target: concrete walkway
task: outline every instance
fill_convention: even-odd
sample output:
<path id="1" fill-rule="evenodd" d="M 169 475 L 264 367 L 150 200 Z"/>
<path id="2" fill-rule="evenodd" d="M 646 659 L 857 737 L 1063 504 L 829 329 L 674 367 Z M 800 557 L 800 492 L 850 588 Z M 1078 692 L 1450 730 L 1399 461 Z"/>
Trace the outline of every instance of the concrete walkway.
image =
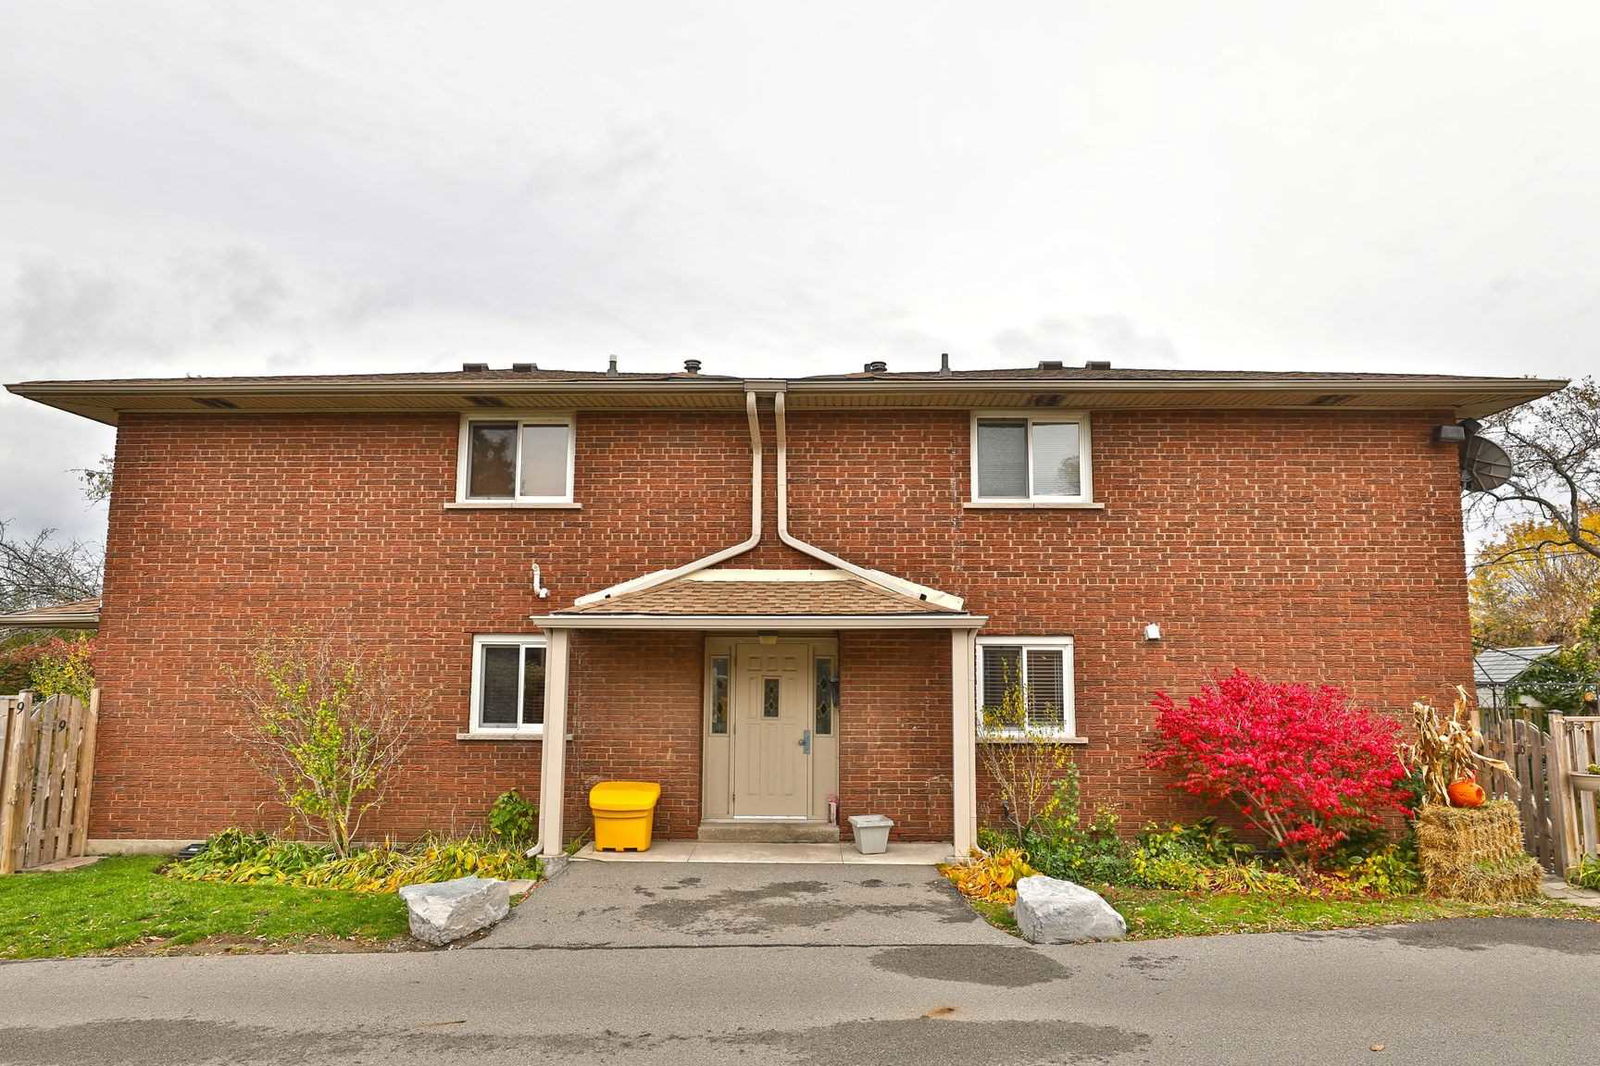
<path id="1" fill-rule="evenodd" d="M 892 843 L 886 852 L 878 854 L 860 854 L 852 843 L 765 843 L 681 841 L 657 841 L 645 852 L 597 852 L 591 843 L 580 850 L 574 858 L 586 861 L 637 863 L 790 863 L 811 864 L 840 863 L 870 865 L 933 865 L 949 861 L 956 856 L 951 843 Z"/>
<path id="2" fill-rule="evenodd" d="M 929 866 L 622 863 L 574 862 L 562 876 L 542 886 L 473 948 L 726 946 L 747 945 L 956 945 L 1020 943 L 979 919 L 948 882 Z"/>
<path id="3" fill-rule="evenodd" d="M 1600 909 L 1600 891 L 1573 886 L 1560 877 L 1550 875 L 1545 878 L 1540 888 L 1544 896 L 1577 906 Z"/>

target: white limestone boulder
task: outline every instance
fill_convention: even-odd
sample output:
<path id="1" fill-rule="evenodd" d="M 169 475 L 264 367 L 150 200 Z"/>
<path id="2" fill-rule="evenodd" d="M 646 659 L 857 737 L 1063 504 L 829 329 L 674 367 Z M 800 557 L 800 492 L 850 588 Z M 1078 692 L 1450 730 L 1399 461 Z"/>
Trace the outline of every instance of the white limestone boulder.
<path id="1" fill-rule="evenodd" d="M 403 886 L 398 890 L 408 907 L 411 934 L 417 939 L 436 946 L 442 946 L 495 924 L 507 917 L 510 909 L 509 888 L 505 881 L 469 876 L 444 882 Z"/>
<path id="2" fill-rule="evenodd" d="M 1072 882 L 1040 875 L 1023 878 L 1017 882 L 1017 898 L 1015 916 L 1021 936 L 1033 943 L 1056 944 L 1121 939 L 1127 932 L 1125 920 L 1096 892 Z"/>

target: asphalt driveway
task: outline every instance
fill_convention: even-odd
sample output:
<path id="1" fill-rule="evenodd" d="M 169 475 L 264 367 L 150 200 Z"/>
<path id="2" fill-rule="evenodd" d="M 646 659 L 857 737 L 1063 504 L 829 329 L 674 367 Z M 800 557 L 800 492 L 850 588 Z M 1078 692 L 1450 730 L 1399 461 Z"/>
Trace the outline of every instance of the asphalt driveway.
<path id="1" fill-rule="evenodd" d="M 535 892 L 510 918 L 473 946 L 478 949 L 552 947 L 833 946 L 1017 944 L 1015 940 L 979 919 L 951 885 L 931 867 L 846 865 L 580 862 Z"/>
<path id="2" fill-rule="evenodd" d="M 0 964 L 0 1063 L 9 1066 L 289 1066 L 293 1065 L 480 1066 L 605 1063 L 609 1066 L 1037 1066 L 1071 1064 L 1222 1066 L 1375 1066 L 1461 1062 L 1594 1066 L 1600 924 L 1548 919 L 1485 919 L 1319 934 L 1273 934 L 1033 948 L 1022 943 L 876 947 L 700 947 L 467 950 L 422 953 L 67 960 Z"/>

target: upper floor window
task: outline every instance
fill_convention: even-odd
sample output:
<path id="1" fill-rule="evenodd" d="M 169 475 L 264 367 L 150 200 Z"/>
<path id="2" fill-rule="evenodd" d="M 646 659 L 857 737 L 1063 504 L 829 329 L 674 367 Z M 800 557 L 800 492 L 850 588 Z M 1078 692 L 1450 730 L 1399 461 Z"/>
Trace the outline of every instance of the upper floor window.
<path id="1" fill-rule="evenodd" d="M 1089 454 L 1089 421 L 1086 413 L 1053 412 L 1049 414 L 1013 413 L 982 413 L 974 415 L 972 425 L 972 472 L 973 500 L 981 502 L 1009 502 L 1080 503 L 1092 500 Z"/>
<path id="2" fill-rule="evenodd" d="M 457 500 L 461 502 L 498 501 L 513 503 L 570 503 L 573 499 L 574 449 L 574 424 L 570 415 L 518 415 L 463 416 L 461 429 Z"/>

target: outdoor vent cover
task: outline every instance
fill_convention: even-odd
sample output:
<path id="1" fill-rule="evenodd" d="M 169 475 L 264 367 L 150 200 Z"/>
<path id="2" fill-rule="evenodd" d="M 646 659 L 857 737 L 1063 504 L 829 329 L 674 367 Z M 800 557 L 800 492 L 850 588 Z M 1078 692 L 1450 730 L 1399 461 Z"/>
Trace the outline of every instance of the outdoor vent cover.
<path id="1" fill-rule="evenodd" d="M 1348 402 L 1354 398 L 1353 394 L 1323 394 L 1310 401 L 1308 405 L 1321 406 L 1337 406 Z"/>
<path id="2" fill-rule="evenodd" d="M 1062 402 L 1062 395 L 1054 393 L 1047 394 L 1037 394 L 1030 396 L 1028 402 L 1029 406 L 1038 407 L 1053 407 L 1060 406 Z"/>
<path id="3" fill-rule="evenodd" d="M 496 396 L 476 395 L 471 395 L 466 397 L 470 403 L 476 406 L 483 407 L 505 407 L 505 401 L 501 398 Z"/>
<path id="4" fill-rule="evenodd" d="M 478 363 L 463 363 L 462 368 L 463 372 L 486 372 L 489 368 L 487 363 Z"/>
<path id="5" fill-rule="evenodd" d="M 206 397 L 208 398 L 193 398 L 196 403 L 202 406 L 215 409 L 237 409 L 237 404 L 224 398 Z"/>

